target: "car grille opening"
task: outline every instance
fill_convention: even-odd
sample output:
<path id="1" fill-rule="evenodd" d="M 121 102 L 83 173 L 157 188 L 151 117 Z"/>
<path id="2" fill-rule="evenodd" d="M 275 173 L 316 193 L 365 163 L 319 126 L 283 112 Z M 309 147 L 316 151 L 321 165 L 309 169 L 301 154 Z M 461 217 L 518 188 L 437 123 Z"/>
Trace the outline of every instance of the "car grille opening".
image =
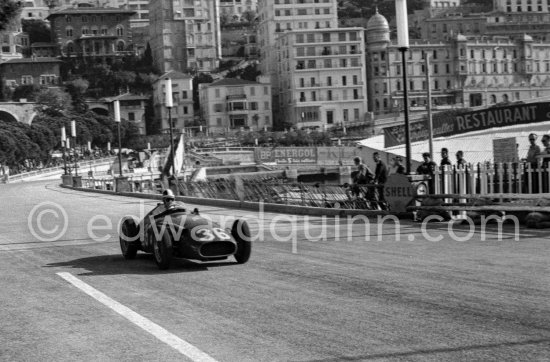
<path id="1" fill-rule="evenodd" d="M 236 247 L 233 243 L 225 241 L 219 241 L 217 242 L 212 242 L 205 244 L 201 247 L 200 252 L 203 257 L 210 257 L 225 256 L 232 255 L 235 251 Z"/>

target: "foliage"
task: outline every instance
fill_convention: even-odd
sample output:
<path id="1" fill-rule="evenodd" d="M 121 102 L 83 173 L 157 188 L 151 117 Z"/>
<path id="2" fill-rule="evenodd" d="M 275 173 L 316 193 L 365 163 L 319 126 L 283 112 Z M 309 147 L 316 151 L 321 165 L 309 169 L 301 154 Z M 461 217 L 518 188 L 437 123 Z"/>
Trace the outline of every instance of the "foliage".
<path id="1" fill-rule="evenodd" d="M 37 42 L 44 42 L 49 43 L 52 41 L 51 36 L 50 26 L 44 21 L 40 19 L 22 19 L 21 23 L 23 32 L 27 33 L 29 36 L 30 45 Z"/>
<path id="2" fill-rule="evenodd" d="M 324 132 L 313 131 L 309 132 L 304 130 L 293 130 L 288 132 L 266 132 L 262 131 L 258 132 L 247 132 L 239 133 L 237 136 L 239 143 L 246 146 L 254 146 L 257 138 L 259 146 L 323 146 L 332 144 L 328 133 Z"/>
<path id="3" fill-rule="evenodd" d="M 197 110 L 200 108 L 199 93 L 199 84 L 204 83 L 212 83 L 214 80 L 210 74 L 206 73 L 198 73 L 193 79 L 193 95 L 194 109 Z"/>
<path id="4" fill-rule="evenodd" d="M 37 111 L 41 112 L 50 116 L 57 117 L 64 116 L 66 112 L 72 110 L 72 101 L 71 96 L 67 93 L 59 89 L 51 88 L 44 89 L 40 89 L 38 93 L 35 96 L 36 105 L 35 107 Z"/>
<path id="5" fill-rule="evenodd" d="M 11 23 L 17 16 L 20 12 L 22 8 L 22 2 L 13 0 L 0 0 L 0 31 L 7 29 Z"/>
<path id="6" fill-rule="evenodd" d="M 29 85 L 23 85 L 16 87 L 11 96 L 12 101 L 18 101 L 21 99 L 27 99 L 27 101 L 35 101 L 35 97 L 37 93 L 41 90 L 41 87 L 37 85 L 33 84 Z"/>

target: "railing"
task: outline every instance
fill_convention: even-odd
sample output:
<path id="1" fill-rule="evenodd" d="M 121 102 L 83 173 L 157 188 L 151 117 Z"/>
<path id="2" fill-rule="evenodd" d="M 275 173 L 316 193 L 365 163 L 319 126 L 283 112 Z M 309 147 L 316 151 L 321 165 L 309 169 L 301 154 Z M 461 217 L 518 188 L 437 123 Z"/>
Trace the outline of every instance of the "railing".
<path id="1" fill-rule="evenodd" d="M 473 195 L 500 194 L 539 194 L 550 193 L 550 168 L 548 164 L 540 162 L 536 164 L 526 163 L 504 163 L 492 164 L 488 163 L 475 165 L 469 164 L 463 167 L 456 167 L 444 166 L 435 170 L 432 186 L 430 193 L 441 194 L 466 194 Z"/>
<path id="2" fill-rule="evenodd" d="M 12 175 L 8 176 L 8 181 L 16 181 L 40 175 L 52 173 L 57 172 L 62 172 L 65 166 L 57 166 L 55 167 L 43 168 L 43 169 Z M 79 161 L 78 164 L 80 169 L 94 165 L 100 164 L 108 162 L 113 162 L 117 157 L 108 157 L 106 158 L 97 159 L 85 161 Z M 71 167 L 74 166 L 74 162 L 67 162 L 67 167 Z"/>

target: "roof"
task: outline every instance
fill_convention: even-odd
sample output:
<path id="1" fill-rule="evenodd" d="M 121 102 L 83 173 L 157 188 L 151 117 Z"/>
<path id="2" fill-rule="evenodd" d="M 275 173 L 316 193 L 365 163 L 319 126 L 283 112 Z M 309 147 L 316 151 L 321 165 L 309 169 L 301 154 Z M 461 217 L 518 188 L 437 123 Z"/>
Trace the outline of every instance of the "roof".
<path id="1" fill-rule="evenodd" d="M 378 9 L 376 9 L 376 13 L 368 20 L 366 29 L 367 31 L 371 30 L 388 30 L 389 32 L 389 25 L 386 18 L 378 12 Z"/>
<path id="2" fill-rule="evenodd" d="M 542 135 L 548 133 L 550 126 L 550 122 L 541 122 L 495 129 L 492 129 L 444 138 L 437 138 L 433 140 L 434 151 L 433 160 L 439 164 L 441 159 L 440 151 L 442 147 L 449 149 L 449 157 L 453 163 L 455 160 L 455 153 L 459 150 L 464 151 L 464 158 L 470 163 L 493 161 L 494 157 L 493 150 L 493 140 L 501 138 L 516 137 L 516 142 L 518 145 L 518 153 L 520 159 L 525 157 L 529 148 L 528 134 L 535 133 L 539 135 L 537 144 L 542 147 L 540 141 Z M 404 157 L 406 153 L 405 145 L 401 145 L 387 148 L 384 147 L 384 135 L 381 135 L 360 141 L 360 144 L 400 155 Z M 413 160 L 422 160 L 421 154 L 429 150 L 428 140 L 413 143 L 411 146 L 411 155 Z"/>
<path id="3" fill-rule="evenodd" d="M 68 15 L 75 15 L 96 14 L 123 14 L 132 15 L 136 13 L 136 11 L 129 10 L 109 7 L 79 7 L 77 8 L 70 8 L 64 9 L 51 13 L 46 19 L 53 17 Z"/>
<path id="4" fill-rule="evenodd" d="M 16 64 L 37 63 L 62 63 L 62 61 L 56 58 L 50 57 L 37 57 L 33 58 L 29 58 L 11 59 L 6 61 L 0 64 Z"/>
<path id="5" fill-rule="evenodd" d="M 172 70 L 163 74 L 159 77 L 157 81 L 159 81 L 166 78 L 175 79 L 190 79 L 194 78 L 189 74 L 186 74 L 178 71 Z"/>
<path id="6" fill-rule="evenodd" d="M 261 84 L 254 81 L 246 80 L 235 78 L 226 78 L 219 80 L 209 84 L 208 87 L 219 86 L 233 86 L 250 85 L 254 85 Z"/>

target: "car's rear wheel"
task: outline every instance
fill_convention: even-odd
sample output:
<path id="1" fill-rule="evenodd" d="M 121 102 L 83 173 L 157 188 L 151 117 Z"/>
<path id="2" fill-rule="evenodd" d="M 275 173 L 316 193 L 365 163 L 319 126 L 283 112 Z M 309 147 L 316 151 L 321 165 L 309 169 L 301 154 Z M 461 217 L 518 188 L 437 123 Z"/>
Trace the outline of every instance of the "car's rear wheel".
<path id="1" fill-rule="evenodd" d="M 236 220 L 233 224 L 231 232 L 233 237 L 237 243 L 237 250 L 234 256 L 238 264 L 242 264 L 246 263 L 249 259 L 251 254 L 251 235 L 248 223 L 244 220 Z"/>
<path id="2" fill-rule="evenodd" d="M 165 270 L 170 268 L 173 255 L 173 249 L 172 238 L 168 232 L 164 232 L 162 236 L 154 241 L 153 246 L 153 253 L 155 261 L 160 270 Z"/>
<path id="3" fill-rule="evenodd" d="M 139 230 L 135 220 L 133 217 L 127 217 L 123 219 L 121 225 L 121 229 L 119 235 L 120 245 L 122 254 L 125 259 L 134 259 L 136 256 L 139 247 L 135 244 Z"/>

